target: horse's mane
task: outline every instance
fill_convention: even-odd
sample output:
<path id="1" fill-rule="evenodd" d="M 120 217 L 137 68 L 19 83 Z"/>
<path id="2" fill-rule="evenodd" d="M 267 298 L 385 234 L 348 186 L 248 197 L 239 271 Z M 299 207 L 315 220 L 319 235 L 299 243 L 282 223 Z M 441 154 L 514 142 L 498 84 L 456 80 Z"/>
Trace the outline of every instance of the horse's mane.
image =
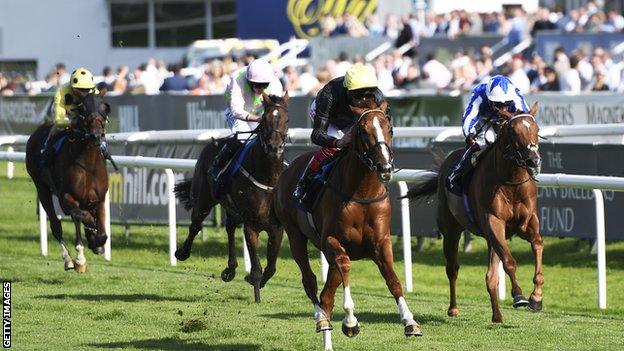
<path id="1" fill-rule="evenodd" d="M 281 97 L 277 95 L 271 94 L 272 95 L 268 95 L 270 102 L 271 102 L 275 104 L 279 104 L 281 101 Z"/>

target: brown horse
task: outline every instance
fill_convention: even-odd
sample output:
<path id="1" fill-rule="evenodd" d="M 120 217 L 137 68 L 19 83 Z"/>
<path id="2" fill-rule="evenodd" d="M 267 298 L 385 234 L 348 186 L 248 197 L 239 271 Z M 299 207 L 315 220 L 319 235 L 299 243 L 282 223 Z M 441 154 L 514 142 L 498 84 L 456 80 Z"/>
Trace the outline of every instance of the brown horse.
<path id="1" fill-rule="evenodd" d="M 332 328 L 330 323 L 336 289 L 342 283 L 344 287 L 344 308 L 346 315 L 342 325 L 343 334 L 353 337 L 359 333 L 359 325 L 354 314 L 354 304 L 350 294 L 349 273 L 352 260 L 370 258 L 376 263 L 398 305 L 400 317 L 405 326 L 405 335 L 421 335 L 420 328 L 414 319 L 403 297 L 401 284 L 393 269 L 393 255 L 390 234 L 391 205 L 386 186 L 392 175 L 393 166 L 392 149 L 392 125 L 386 114 L 388 104 L 384 101 L 381 106 L 350 107 L 357 121 L 350 131 L 353 135 L 352 144 L 335 166 L 311 214 L 313 226 L 302 216 L 292 195 L 297 180 L 311 157 L 311 153 L 304 154 L 293 161 L 280 177 L 274 193 L 275 198 L 274 212 L 283 225 L 288 235 L 292 254 L 302 273 L 302 281 L 307 295 L 313 304 L 317 332 L 324 331 L 324 336 L 329 336 Z M 318 300 L 316 277 L 310 268 L 307 245 L 309 240 L 324 253 L 330 265 L 327 280 Z M 332 348 L 329 342 L 325 348 Z"/>
<path id="2" fill-rule="evenodd" d="M 462 156 L 463 150 L 454 150 L 441 165 L 436 175 L 420 183 L 409 191 L 407 197 L 414 198 L 431 195 L 437 191 L 438 200 L 437 221 L 438 228 L 444 237 L 444 252 L 446 259 L 446 272 L 450 285 L 450 305 L 448 311 L 449 316 L 457 316 L 459 312 L 456 302 L 456 281 L 459 267 L 457 259 L 459 238 L 464 229 L 487 239 L 489 254 L 489 265 L 486 277 L 486 282 L 492 306 L 492 322 L 498 323 L 502 322 L 497 295 L 499 260 L 502 260 L 504 269 L 511 279 L 513 302 L 514 307 L 527 306 L 536 312 L 542 309 L 542 288 L 543 284 L 542 261 L 543 244 L 537 212 L 537 201 L 535 176 L 540 172 L 541 160 L 538 150 L 538 126 L 534 118 L 538 104 L 534 104 L 529 113 L 518 112 L 515 115 L 502 110 L 503 117 L 496 141 L 482 157 L 473 174 L 472 179 L 466 191 L 472 215 L 467 214 L 462 203 L 463 199 L 449 192 L 445 186 L 445 180 L 454 166 Z M 534 289 L 528 301 L 523 295 L 516 278 L 516 263 L 505 241 L 515 233 L 530 242 L 535 258 Z"/>
<path id="3" fill-rule="evenodd" d="M 105 136 L 105 127 L 110 110 L 109 105 L 103 102 L 101 97 L 90 93 L 78 107 L 78 116 L 74 120 L 66 141 L 55 158 L 52 172 L 60 203 L 63 212 L 70 215 L 75 225 L 77 257 L 74 261 L 70 255 L 63 238 L 61 224 L 55 212 L 51 188 L 42 177 L 42 165 L 40 151 L 51 127 L 48 122 L 36 129 L 27 142 L 26 151 L 26 168 L 36 187 L 39 199 L 48 216 L 53 235 L 60 242 L 65 270 L 75 269 L 79 272 L 84 272 L 87 266 L 81 234 L 81 222 L 84 226 L 89 249 L 100 255 L 107 238 L 104 225 L 105 211 L 104 202 L 108 187 L 108 175 L 106 169 L 106 164 L 101 152 L 100 145 Z"/>
<path id="4" fill-rule="evenodd" d="M 240 223 L 244 224 L 244 233 L 251 260 L 251 273 L 244 279 L 254 286 L 255 301 L 260 302 L 259 291 L 275 273 L 277 258 L 283 235 L 283 228 L 270 220 L 271 193 L 279 175 L 284 168 L 284 147 L 288 132 L 288 116 L 287 111 L 288 93 L 282 97 L 263 95 L 264 111 L 262 121 L 254 132 L 258 139 L 249 151 L 239 171 L 231 181 L 231 190 L 219 199 L 213 198 L 213 184 L 208 172 L 221 145 L 217 143 L 211 143 L 204 148 L 197 162 L 193 178 L 176 185 L 175 190 L 176 194 L 184 203 L 187 209 L 192 209 L 189 233 L 183 245 L 176 252 L 176 257 L 181 260 L 185 260 L 189 257 L 194 238 L 201 229 L 201 224 L 214 206 L 219 202 L 226 211 L 226 225 L 229 253 L 228 265 L 221 274 L 222 280 L 228 282 L 234 278 L 237 264 L 235 245 L 235 230 Z M 258 240 L 259 232 L 265 230 L 268 234 L 267 265 L 263 273 L 258 253 Z"/>

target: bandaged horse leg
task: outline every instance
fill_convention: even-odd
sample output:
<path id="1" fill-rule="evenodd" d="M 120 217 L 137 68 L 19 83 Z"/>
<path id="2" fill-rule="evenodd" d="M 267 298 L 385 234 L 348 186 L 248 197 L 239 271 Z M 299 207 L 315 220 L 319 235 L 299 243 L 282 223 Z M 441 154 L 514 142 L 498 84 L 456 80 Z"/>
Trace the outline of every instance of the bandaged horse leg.
<path id="1" fill-rule="evenodd" d="M 376 253 L 374 260 L 377 265 L 379 270 L 386 282 L 388 289 L 395 299 L 400 317 L 401 321 L 404 326 L 404 334 L 407 336 L 422 336 L 420 326 L 415 320 L 413 315 L 409 309 L 403 295 L 401 284 L 393 268 L 393 254 L 389 235 L 379 245 L 375 251 Z"/>
<path id="2" fill-rule="evenodd" d="M 335 293 L 343 278 L 340 271 L 334 261 L 330 265 L 326 281 L 320 296 L 320 300 L 319 309 L 315 304 L 315 310 L 316 332 L 323 332 L 323 344 L 325 350 L 332 350 L 331 335 L 332 326 L 331 321 L 332 312 L 334 305 Z M 332 255 L 326 254 L 329 258 Z"/>
<path id="3" fill-rule="evenodd" d="M 63 239 L 60 243 L 61 249 L 61 258 L 63 259 L 64 263 L 64 269 L 67 270 L 72 270 L 75 268 L 73 259 L 72 258 L 67 248 L 64 240 Z"/>
<path id="4" fill-rule="evenodd" d="M 81 235 L 81 222 L 75 219 L 74 220 L 75 227 L 76 233 L 76 247 L 77 255 L 74 261 L 76 271 L 80 273 L 84 273 L 87 267 L 86 258 L 84 254 L 84 248 Z"/>

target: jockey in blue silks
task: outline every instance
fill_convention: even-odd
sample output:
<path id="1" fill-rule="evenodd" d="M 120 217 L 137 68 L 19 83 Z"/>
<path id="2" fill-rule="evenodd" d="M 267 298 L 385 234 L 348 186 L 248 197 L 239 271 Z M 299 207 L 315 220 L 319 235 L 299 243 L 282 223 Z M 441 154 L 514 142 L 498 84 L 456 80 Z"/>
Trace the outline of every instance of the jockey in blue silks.
<path id="1" fill-rule="evenodd" d="M 507 77 L 498 75 L 491 78 L 488 82 L 477 85 L 473 90 L 471 99 L 464 113 L 462 130 L 466 138 L 467 148 L 462 158 L 452 171 L 447 179 L 447 188 L 454 194 L 461 196 L 462 177 L 472 170 L 476 164 L 477 156 L 486 150 L 488 146 L 494 142 L 498 131 L 495 122 L 499 121 L 502 117 L 499 111 L 506 110 L 513 113 L 517 111 L 529 112 L 529 108 L 523 96 Z"/>

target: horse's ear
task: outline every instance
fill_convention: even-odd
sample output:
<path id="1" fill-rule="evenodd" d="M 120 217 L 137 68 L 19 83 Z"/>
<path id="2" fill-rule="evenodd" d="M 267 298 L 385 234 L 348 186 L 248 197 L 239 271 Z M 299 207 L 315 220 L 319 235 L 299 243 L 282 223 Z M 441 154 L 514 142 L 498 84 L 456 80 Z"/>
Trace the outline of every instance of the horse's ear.
<path id="1" fill-rule="evenodd" d="M 262 95 L 263 104 L 266 105 L 271 101 L 269 96 L 267 94 L 263 92 Z"/>
<path id="2" fill-rule="evenodd" d="M 286 90 L 283 96 L 282 95 L 282 100 L 284 104 L 287 104 L 289 100 L 289 94 L 287 90 Z"/>
<path id="3" fill-rule="evenodd" d="M 510 119 L 514 116 L 513 113 L 510 112 L 506 109 L 508 108 L 495 108 L 498 113 L 506 119 Z"/>
<path id="4" fill-rule="evenodd" d="M 537 114 L 538 108 L 538 102 L 535 102 L 532 106 L 529 112 L 532 116 L 535 116 L 536 112 Z"/>
<path id="5" fill-rule="evenodd" d="M 101 103 L 99 109 L 100 110 L 99 112 L 105 116 L 106 117 L 108 117 L 110 115 L 111 109 L 110 105 L 107 103 Z"/>
<path id="6" fill-rule="evenodd" d="M 388 108 L 388 104 L 386 100 L 384 100 L 380 106 L 379 108 L 383 111 L 386 112 Z"/>
<path id="7" fill-rule="evenodd" d="M 358 107 L 350 105 L 351 106 L 349 106 L 354 115 L 359 116 L 365 111 L 365 109 Z"/>

